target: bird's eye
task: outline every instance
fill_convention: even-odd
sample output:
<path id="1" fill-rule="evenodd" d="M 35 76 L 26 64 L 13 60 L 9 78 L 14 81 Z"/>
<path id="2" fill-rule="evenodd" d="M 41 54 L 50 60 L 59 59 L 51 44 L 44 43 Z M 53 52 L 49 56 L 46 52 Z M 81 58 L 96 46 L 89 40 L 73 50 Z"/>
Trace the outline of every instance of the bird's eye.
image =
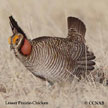
<path id="1" fill-rule="evenodd" d="M 16 39 L 15 45 L 16 44 L 18 44 L 19 39 Z"/>
<path id="2" fill-rule="evenodd" d="M 19 39 L 19 35 L 15 35 L 13 39 L 13 44 L 17 44 Z"/>
<path id="3" fill-rule="evenodd" d="M 17 43 L 19 39 L 16 39 L 16 41 Z"/>

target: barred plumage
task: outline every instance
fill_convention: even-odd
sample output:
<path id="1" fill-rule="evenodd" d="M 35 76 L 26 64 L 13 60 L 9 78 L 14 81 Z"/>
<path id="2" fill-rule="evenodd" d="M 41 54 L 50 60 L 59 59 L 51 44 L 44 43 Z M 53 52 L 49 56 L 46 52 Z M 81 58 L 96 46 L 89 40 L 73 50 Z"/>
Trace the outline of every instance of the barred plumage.
<path id="1" fill-rule="evenodd" d="M 59 82 L 68 80 L 72 79 L 75 74 L 78 77 L 80 77 L 89 71 L 94 69 L 95 62 L 93 61 L 95 58 L 94 54 L 93 53 L 88 51 L 88 47 L 85 44 L 85 35 L 86 29 L 84 24 L 83 23 L 83 22 L 76 18 L 72 17 L 68 17 L 68 36 L 67 38 L 51 37 L 46 36 L 37 38 L 32 40 L 28 40 L 25 34 L 15 21 L 11 15 L 10 19 L 11 27 L 12 27 L 13 35 L 10 39 L 11 39 L 10 42 L 11 47 L 14 51 L 17 58 L 23 63 L 25 67 L 29 70 L 36 76 L 44 79 L 51 82 Z M 15 37 L 17 34 L 16 40 L 13 41 L 13 37 Z"/>

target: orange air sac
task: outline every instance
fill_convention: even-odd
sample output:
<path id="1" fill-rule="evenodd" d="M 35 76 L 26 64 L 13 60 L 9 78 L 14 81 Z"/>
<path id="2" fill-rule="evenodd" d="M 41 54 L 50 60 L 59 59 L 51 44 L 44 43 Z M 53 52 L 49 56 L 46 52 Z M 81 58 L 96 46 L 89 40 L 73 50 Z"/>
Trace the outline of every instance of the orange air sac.
<path id="1" fill-rule="evenodd" d="M 21 52 L 25 55 L 30 55 L 32 47 L 31 46 L 30 42 L 26 39 L 24 39 L 24 43 L 22 47 L 21 48 Z"/>

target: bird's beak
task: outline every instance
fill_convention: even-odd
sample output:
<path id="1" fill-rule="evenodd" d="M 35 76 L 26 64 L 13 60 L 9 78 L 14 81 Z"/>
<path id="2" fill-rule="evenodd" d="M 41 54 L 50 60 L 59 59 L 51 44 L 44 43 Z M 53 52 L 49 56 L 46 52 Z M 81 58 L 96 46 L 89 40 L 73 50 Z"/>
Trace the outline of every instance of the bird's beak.
<path id="1" fill-rule="evenodd" d="M 8 39 L 8 43 L 10 44 L 10 50 L 14 49 L 13 48 L 12 41 L 12 37 L 11 35 Z"/>
<path id="2" fill-rule="evenodd" d="M 8 43 L 11 44 L 11 35 L 8 39 Z"/>
<path id="3" fill-rule="evenodd" d="M 14 49 L 12 44 L 11 46 L 10 44 L 10 50 L 11 52 L 13 48 Z"/>

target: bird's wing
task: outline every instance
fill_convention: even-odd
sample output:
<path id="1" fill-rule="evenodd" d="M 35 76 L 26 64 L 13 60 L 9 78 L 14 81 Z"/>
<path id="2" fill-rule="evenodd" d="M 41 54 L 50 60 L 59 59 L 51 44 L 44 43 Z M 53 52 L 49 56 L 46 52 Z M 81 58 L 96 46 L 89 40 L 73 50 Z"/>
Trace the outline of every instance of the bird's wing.
<path id="1" fill-rule="evenodd" d="M 86 27 L 84 23 L 79 19 L 74 17 L 69 17 L 67 18 L 68 26 L 68 37 L 66 37 L 73 40 L 74 38 L 80 41 L 84 41 L 83 42 L 85 41 L 85 37 Z"/>
<path id="2" fill-rule="evenodd" d="M 75 63 L 75 68 L 73 74 L 74 74 L 79 77 L 80 77 L 80 75 L 86 76 L 84 75 L 86 74 L 90 71 L 94 69 L 95 62 L 93 61 L 95 58 L 95 57 L 94 53 L 89 51 L 87 46 L 83 43 L 74 43 L 71 47 L 69 53 L 71 57 L 71 58 Z"/>
<path id="3" fill-rule="evenodd" d="M 82 43 L 77 42 L 79 41 L 75 42 L 77 41 L 74 42 L 64 41 L 61 46 L 56 46 L 58 49 L 59 47 L 59 49 L 62 53 L 61 54 L 65 55 L 67 57 L 73 62 L 75 63 L 75 69 L 76 67 L 75 75 L 76 73 L 76 72 L 81 73 L 83 71 L 88 70 L 86 71 L 90 70 L 93 70 L 94 68 L 95 62 L 93 61 L 95 58 L 94 53 L 89 51 L 88 52 L 88 48 L 85 44 L 85 43 L 82 42 Z"/>

